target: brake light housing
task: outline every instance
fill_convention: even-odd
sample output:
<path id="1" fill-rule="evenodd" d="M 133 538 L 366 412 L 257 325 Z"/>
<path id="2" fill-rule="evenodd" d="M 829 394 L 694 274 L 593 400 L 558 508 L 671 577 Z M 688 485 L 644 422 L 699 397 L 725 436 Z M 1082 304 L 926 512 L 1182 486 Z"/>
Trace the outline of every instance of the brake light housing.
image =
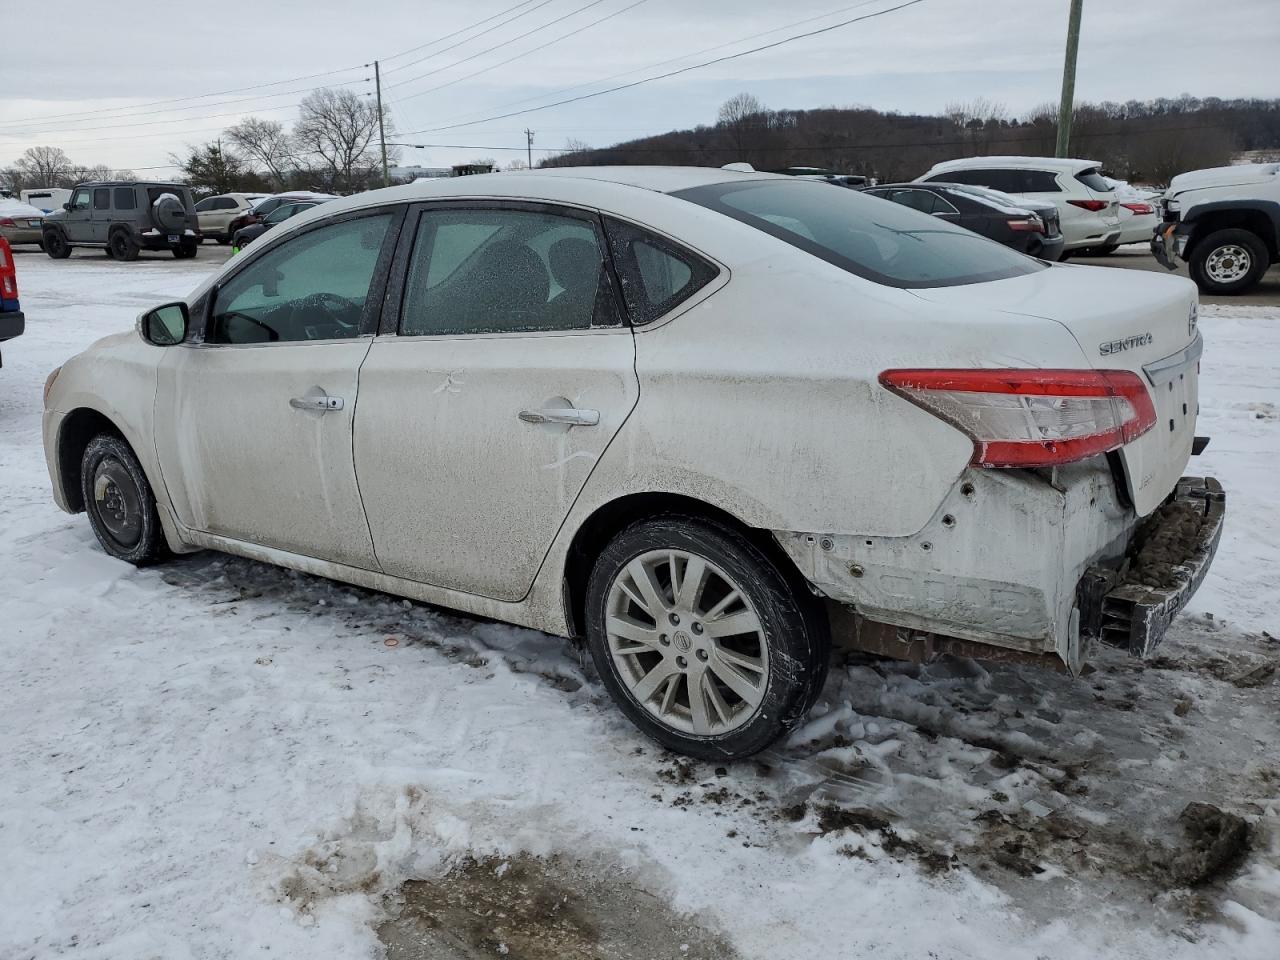
<path id="1" fill-rule="evenodd" d="M 1010 229 L 1015 232 L 1031 232 L 1041 234 L 1046 234 L 1045 222 L 1040 218 L 1035 216 L 1024 218 L 1012 218 L 1007 220 L 1007 224 Z"/>
<path id="2" fill-rule="evenodd" d="M 1110 452 L 1142 436 L 1157 422 L 1152 396 L 1136 373 L 1121 370 L 1039 369 L 895 369 L 882 372 L 878 381 L 887 389 L 962 431 L 974 442 L 972 465 L 987 468 L 1023 468 L 1062 465 Z"/>
<path id="3" fill-rule="evenodd" d="M 1072 199 L 1067 201 L 1068 204 L 1093 212 L 1098 212 L 1104 210 L 1109 206 L 1108 202 L 1094 199 L 1083 200 L 1077 199 Z"/>
<path id="4" fill-rule="evenodd" d="M 18 287 L 16 277 L 16 271 L 9 242 L 6 238 L 0 237 L 0 310 L 7 311 L 16 311 L 20 309 Z"/>
<path id="5" fill-rule="evenodd" d="M 1147 215 L 1154 212 L 1154 207 L 1149 204 L 1141 202 L 1126 202 L 1119 204 L 1136 215 Z"/>

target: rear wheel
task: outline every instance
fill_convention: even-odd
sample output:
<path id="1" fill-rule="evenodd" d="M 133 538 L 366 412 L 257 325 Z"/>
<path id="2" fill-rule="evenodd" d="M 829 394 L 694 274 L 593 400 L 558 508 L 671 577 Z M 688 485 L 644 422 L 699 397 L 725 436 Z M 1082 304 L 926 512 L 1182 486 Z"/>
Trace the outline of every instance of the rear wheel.
<path id="1" fill-rule="evenodd" d="M 194 240 L 188 240 L 182 242 L 179 246 L 172 248 L 173 256 L 178 259 L 188 259 L 196 257 L 198 253 L 198 242 Z"/>
<path id="2" fill-rule="evenodd" d="M 137 259 L 141 248 L 125 230 L 118 230 L 109 238 L 108 249 L 111 256 L 120 261 L 132 261 Z"/>
<path id="3" fill-rule="evenodd" d="M 43 235 L 43 248 L 49 257 L 55 259 L 64 259 L 70 256 L 71 248 L 64 235 L 59 230 L 46 230 Z"/>
<path id="4" fill-rule="evenodd" d="M 1197 242 L 1191 252 L 1188 261 L 1191 277 L 1203 292 L 1230 295 L 1244 293 L 1257 284 L 1270 264 L 1270 258 L 1265 245 L 1256 235 L 1247 230 L 1234 228 L 1215 231 Z"/>
<path id="5" fill-rule="evenodd" d="M 696 517 L 667 515 L 635 523 L 617 536 L 598 557 L 587 588 L 587 638 L 595 666 L 618 706 L 644 733 L 670 749 L 706 760 L 731 760 L 747 757 L 769 745 L 798 723 L 816 699 L 826 675 L 830 646 L 829 631 L 821 607 L 779 564 L 741 532 L 729 526 Z"/>
<path id="6" fill-rule="evenodd" d="M 81 461 L 81 490 L 92 529 L 104 550 L 113 557 L 141 566 L 154 562 L 163 556 L 165 545 L 153 493 L 139 462 L 127 443 L 118 437 L 102 433 L 89 442 Z"/>

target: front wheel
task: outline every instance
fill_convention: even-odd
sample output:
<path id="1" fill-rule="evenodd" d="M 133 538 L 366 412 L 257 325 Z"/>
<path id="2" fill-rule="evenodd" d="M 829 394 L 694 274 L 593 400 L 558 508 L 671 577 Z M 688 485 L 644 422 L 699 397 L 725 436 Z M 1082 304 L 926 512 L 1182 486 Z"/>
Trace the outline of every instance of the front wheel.
<path id="1" fill-rule="evenodd" d="M 152 490 L 140 464 L 130 447 L 122 438 L 102 433 L 89 442 L 81 461 L 81 490 L 92 529 L 103 549 L 111 556 L 141 566 L 154 562 L 164 555 L 165 543 Z"/>
<path id="2" fill-rule="evenodd" d="M 1244 293 L 1257 284 L 1270 264 L 1269 254 L 1263 242 L 1249 230 L 1232 228 L 1213 232 L 1196 243 L 1188 259 L 1190 274 L 1202 292 L 1230 295 Z"/>
<path id="3" fill-rule="evenodd" d="M 617 536 L 598 557 L 590 577 L 587 600 L 587 640 L 597 670 L 618 706 L 645 734 L 672 750 L 706 760 L 737 760 L 762 750 L 796 725 L 813 704 L 825 679 L 830 649 L 829 631 L 822 608 L 778 562 L 740 531 L 714 521 L 682 515 L 665 515 L 633 524 Z"/>
<path id="4" fill-rule="evenodd" d="M 43 235 L 43 247 L 47 255 L 53 259 L 67 259 L 71 253 L 71 247 L 63 234 L 57 230 L 46 230 Z"/>

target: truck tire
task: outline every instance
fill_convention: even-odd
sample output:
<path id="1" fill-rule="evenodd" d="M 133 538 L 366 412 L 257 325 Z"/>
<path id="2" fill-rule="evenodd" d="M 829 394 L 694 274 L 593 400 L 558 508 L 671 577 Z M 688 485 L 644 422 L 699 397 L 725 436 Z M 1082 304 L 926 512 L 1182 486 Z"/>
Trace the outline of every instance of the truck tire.
<path id="1" fill-rule="evenodd" d="M 1246 292 L 1258 283 L 1270 264 L 1269 254 L 1263 241 L 1249 230 L 1231 228 L 1212 232 L 1196 242 L 1187 259 L 1191 276 L 1202 292 L 1226 295 L 1236 295 Z"/>
<path id="2" fill-rule="evenodd" d="M 81 491 L 92 529 L 103 549 L 111 556 L 139 566 L 148 565 L 166 556 L 166 546 L 152 489 L 138 460 L 128 444 L 118 436 L 103 433 L 90 440 L 81 461 Z"/>
<path id="3" fill-rule="evenodd" d="M 673 513 L 638 521 L 620 532 L 598 555 L 588 582 L 586 602 L 586 639 L 596 668 L 616 704 L 641 731 L 669 749 L 704 760 L 727 761 L 742 759 L 764 749 L 799 723 L 822 690 L 830 654 L 830 633 L 824 610 L 792 571 L 737 528 L 713 520 Z"/>
<path id="4" fill-rule="evenodd" d="M 133 261 L 137 259 L 141 248 L 133 239 L 127 230 L 120 229 L 111 234 L 108 244 L 108 251 L 113 258 L 119 261 Z"/>
<path id="5" fill-rule="evenodd" d="M 44 230 L 42 246 L 47 255 L 53 259 L 65 259 L 70 256 L 72 248 L 61 231 L 54 229 Z"/>

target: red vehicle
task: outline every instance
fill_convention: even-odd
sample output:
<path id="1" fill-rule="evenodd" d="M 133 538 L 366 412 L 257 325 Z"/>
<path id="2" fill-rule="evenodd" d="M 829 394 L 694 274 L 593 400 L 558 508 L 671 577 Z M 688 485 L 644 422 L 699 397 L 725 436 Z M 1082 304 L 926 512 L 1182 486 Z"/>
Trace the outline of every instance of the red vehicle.
<path id="1" fill-rule="evenodd" d="M 10 245 L 7 239 L 0 237 L 0 343 L 10 340 L 22 334 L 25 328 L 25 318 L 20 306 L 15 266 Z"/>

